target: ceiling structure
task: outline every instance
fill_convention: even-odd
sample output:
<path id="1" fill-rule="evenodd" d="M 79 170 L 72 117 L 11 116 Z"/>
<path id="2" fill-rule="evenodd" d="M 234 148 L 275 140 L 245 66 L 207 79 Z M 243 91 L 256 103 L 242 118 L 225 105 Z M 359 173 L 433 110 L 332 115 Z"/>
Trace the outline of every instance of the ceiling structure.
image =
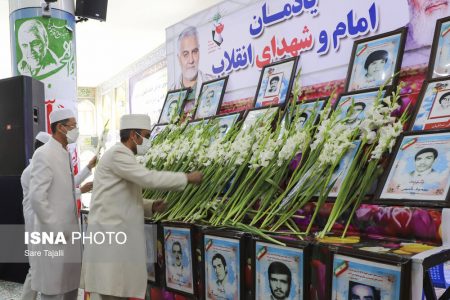
<path id="1" fill-rule="evenodd" d="M 111 78 L 125 68 L 165 42 L 165 28 L 186 18 L 202 10 L 221 2 L 221 0 L 174 0 L 168 1 L 146 0 L 108 0 L 107 22 L 101 22 L 94 20 L 78 23 L 76 28 L 77 60 L 78 86 L 95 87 Z M 0 0 L 0 38 L 2 46 L 0 50 L 0 78 L 11 77 L 11 59 L 9 27 L 9 5 L 8 0 Z"/>

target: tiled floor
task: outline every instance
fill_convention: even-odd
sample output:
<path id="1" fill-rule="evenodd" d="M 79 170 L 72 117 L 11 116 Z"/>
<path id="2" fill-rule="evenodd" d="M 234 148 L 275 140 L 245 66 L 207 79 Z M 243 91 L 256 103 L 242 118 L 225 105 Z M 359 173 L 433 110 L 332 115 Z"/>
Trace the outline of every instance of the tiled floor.
<path id="1" fill-rule="evenodd" d="M 4 281 L 0 280 L 0 300 L 20 300 L 20 298 L 22 290 L 22 284 L 11 282 Z M 83 298 L 83 294 L 82 290 L 79 290 L 79 293 L 78 300 L 82 300 Z M 38 300 L 41 298 L 38 295 Z"/>
<path id="2" fill-rule="evenodd" d="M 0 279 L 0 300 L 13 300 L 20 299 L 20 297 L 22 289 L 22 284 L 11 282 L 1 281 Z"/>

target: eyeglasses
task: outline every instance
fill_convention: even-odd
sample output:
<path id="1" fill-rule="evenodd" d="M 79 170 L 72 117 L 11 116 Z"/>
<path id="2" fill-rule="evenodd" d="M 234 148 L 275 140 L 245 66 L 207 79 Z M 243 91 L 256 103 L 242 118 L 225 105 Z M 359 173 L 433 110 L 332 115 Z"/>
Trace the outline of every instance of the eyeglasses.
<path id="1" fill-rule="evenodd" d="M 149 134 L 144 137 L 140 134 L 136 132 L 136 134 L 142 138 L 143 139 L 149 139 L 150 138 L 150 134 Z"/>
<path id="2" fill-rule="evenodd" d="M 61 124 L 65 127 L 76 128 L 78 128 L 77 124 L 73 125 Z"/>

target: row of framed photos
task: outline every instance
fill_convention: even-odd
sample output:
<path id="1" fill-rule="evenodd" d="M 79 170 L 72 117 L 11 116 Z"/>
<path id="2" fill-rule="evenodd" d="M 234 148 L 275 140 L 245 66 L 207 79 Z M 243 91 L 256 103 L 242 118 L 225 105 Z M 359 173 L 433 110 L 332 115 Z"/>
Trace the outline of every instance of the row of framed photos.
<path id="1" fill-rule="evenodd" d="M 368 90 L 382 86 L 391 87 L 397 84 L 399 71 L 401 66 L 405 41 L 407 32 L 407 28 L 400 29 L 364 39 L 359 40 L 354 43 L 351 58 L 348 69 L 345 91 L 350 92 Z M 191 111 L 195 105 L 185 103 L 191 89 L 181 89 L 168 92 L 159 118 L 158 123 L 170 123 L 173 116 L 180 116 L 182 112 L 191 112 L 194 120 L 212 117 L 218 114 L 224 97 L 229 76 L 208 81 L 202 84 L 197 105 L 195 111 Z M 254 99 L 253 107 L 257 108 L 278 105 L 283 106 L 289 99 L 298 63 L 298 57 L 293 57 L 288 59 L 267 65 L 262 70 Z M 428 80 L 450 76 L 450 16 L 437 21 L 429 65 Z"/>
<path id="2" fill-rule="evenodd" d="M 178 117 L 183 113 L 191 113 L 193 120 L 203 119 L 215 116 L 219 113 L 225 92 L 228 80 L 228 76 L 202 83 L 198 101 L 196 106 L 188 104 L 187 101 L 188 96 L 191 91 L 190 89 L 179 89 L 168 92 L 159 118 L 158 123 L 170 123 L 174 115 Z M 288 59 L 265 66 L 261 74 L 253 106 L 257 108 L 275 105 L 283 105 L 289 98 L 296 69 L 297 69 L 298 57 L 293 57 Z"/>
<path id="3" fill-rule="evenodd" d="M 287 240 L 284 247 L 237 231 L 200 227 L 194 225 L 178 223 L 167 223 L 157 224 L 149 222 L 145 225 L 147 232 L 152 231 L 153 235 L 158 235 L 158 240 L 148 241 L 147 248 L 154 248 L 155 242 L 160 244 L 156 260 L 148 259 L 147 269 L 149 282 L 155 286 L 160 286 L 176 293 L 203 299 L 309 299 L 311 256 L 312 244 L 307 242 Z M 327 293 L 333 299 L 349 299 L 363 292 L 368 295 L 373 295 L 373 299 L 406 299 L 409 292 L 410 272 L 410 258 L 395 255 L 375 254 L 368 257 L 366 252 L 357 249 L 349 250 L 333 247 L 332 254 L 326 272 Z"/>
<path id="4" fill-rule="evenodd" d="M 377 202 L 384 204 L 397 204 L 417 206 L 448 206 L 450 197 L 450 77 L 440 78 L 424 82 L 419 99 L 410 124 L 409 131 L 399 137 L 395 148 L 389 160 L 389 164 L 376 189 L 372 190 L 372 197 Z M 372 108 L 378 93 L 377 88 L 372 90 L 344 93 L 338 97 L 334 109 L 341 108 L 341 119 L 347 117 L 346 123 L 350 130 L 359 125 L 365 117 L 365 112 Z M 232 126 L 243 117 L 243 128 L 251 126 L 258 117 L 269 112 L 279 115 L 280 106 L 249 109 L 245 114 L 237 113 L 214 117 L 219 122 L 220 134 L 225 135 Z M 355 146 L 347 152 L 334 172 L 331 182 L 335 182 L 329 194 L 330 199 L 336 197 L 360 145 L 360 141 L 355 141 Z M 317 123 L 320 110 L 325 107 L 327 99 L 298 103 L 301 114 L 298 126 L 302 127 L 308 122 Z M 155 126 L 151 133 L 152 139 L 168 125 L 161 124 Z M 208 122 L 210 118 L 190 122 L 188 127 L 202 122 Z M 288 121 L 286 111 L 283 116 L 283 121 Z M 390 93 L 389 89 L 382 92 L 387 95 Z M 316 116 L 314 120 L 310 120 L 312 116 Z"/>

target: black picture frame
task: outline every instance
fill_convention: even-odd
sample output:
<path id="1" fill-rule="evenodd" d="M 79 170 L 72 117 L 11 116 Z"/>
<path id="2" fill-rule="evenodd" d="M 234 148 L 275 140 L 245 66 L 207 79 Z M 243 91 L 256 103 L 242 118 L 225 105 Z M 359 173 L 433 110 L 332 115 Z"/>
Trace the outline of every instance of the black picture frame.
<path id="1" fill-rule="evenodd" d="M 409 131 L 424 131 L 444 129 L 450 128 L 450 116 L 448 116 L 448 120 L 446 124 L 442 122 L 430 122 L 424 123 L 431 118 L 427 118 L 422 125 L 420 124 L 416 124 L 418 116 L 426 113 L 430 116 L 436 102 L 437 96 L 443 91 L 438 91 L 433 97 L 433 101 L 430 101 L 428 93 L 429 91 L 434 92 L 434 89 L 438 88 L 441 83 L 443 88 L 445 84 L 448 85 L 446 90 L 450 91 L 450 76 L 446 77 L 440 77 L 425 81 L 422 85 L 417 102 L 415 106 L 409 127 Z M 431 104 L 430 110 L 427 109 L 428 104 Z M 432 102 L 430 103 L 424 103 L 427 102 Z M 448 83 L 443 83 L 447 81 Z"/>
<path id="2" fill-rule="evenodd" d="M 229 76 L 219 78 L 202 83 L 201 89 L 199 95 L 199 99 L 197 100 L 196 107 L 193 117 L 194 120 L 201 119 L 209 118 L 215 116 L 219 113 L 222 103 L 228 81 Z M 213 97 L 218 100 L 216 107 L 213 114 L 200 115 L 203 99 L 207 96 L 210 91 L 214 92 L 213 93 Z M 209 91 L 208 88 L 215 85 L 222 82 L 221 86 L 218 88 L 213 88 Z M 214 94 L 220 91 L 220 94 L 217 98 Z"/>
<path id="3" fill-rule="evenodd" d="M 315 119 L 313 122 L 313 125 L 317 125 L 319 123 L 320 119 L 320 113 L 326 106 L 328 102 L 329 98 L 327 97 L 321 97 L 316 99 L 302 100 L 298 100 L 295 104 L 295 108 L 302 106 L 306 106 L 307 108 L 304 110 L 308 110 L 309 105 L 310 107 L 311 105 L 313 109 L 315 104 L 318 103 L 318 110 L 316 114 Z M 285 119 L 289 117 L 288 115 L 290 107 L 286 107 L 283 113 L 283 120 L 287 120 Z M 309 121 L 310 115 L 307 115 L 307 117 L 304 123 L 304 124 Z M 288 123 L 294 121 L 292 120 L 287 119 Z M 323 101 L 322 105 L 318 102 L 322 102 Z"/>
<path id="4" fill-rule="evenodd" d="M 428 66 L 427 79 L 429 80 L 444 77 L 450 76 L 450 44 L 447 50 L 449 51 L 447 54 L 447 60 L 444 61 L 448 64 L 447 69 L 443 69 L 447 73 L 441 73 L 436 71 L 436 61 L 438 54 L 442 54 L 443 49 L 442 48 L 442 43 L 440 46 L 440 38 L 441 34 L 445 33 L 444 35 L 449 34 L 447 38 L 450 38 L 450 16 L 443 18 L 437 20 L 436 23 L 432 46 Z M 445 28 L 442 28 L 444 24 Z"/>
<path id="5" fill-rule="evenodd" d="M 176 95 L 179 94 L 185 93 L 185 95 L 178 96 L 178 100 L 176 99 L 178 107 L 177 116 L 180 116 L 183 109 L 184 104 L 191 90 L 190 88 L 186 88 L 182 89 L 179 89 L 168 91 L 165 98 L 164 104 L 161 111 L 160 115 L 158 119 L 158 124 L 163 124 L 172 122 L 171 121 L 171 120 L 165 117 L 170 106 L 175 100 L 171 100 L 175 98 L 173 96 L 177 97 Z"/>
<path id="6" fill-rule="evenodd" d="M 290 97 L 294 79 L 297 68 L 299 57 L 296 56 L 266 65 L 261 71 L 259 80 L 253 104 L 253 108 L 259 108 L 273 106 L 285 106 Z M 280 70 L 275 70 L 281 66 L 293 63 L 292 67 L 287 71 L 291 73 L 286 75 Z M 275 79 L 275 77 L 278 77 L 278 83 L 276 87 L 274 85 L 274 89 L 272 92 L 269 86 L 269 80 Z M 259 106 L 260 99 L 264 99 L 265 98 L 267 103 L 262 102 Z M 288 80 L 287 85 L 285 81 Z M 287 80 L 284 80 L 284 76 Z"/>
<path id="7" fill-rule="evenodd" d="M 197 295 L 197 272 L 195 272 L 194 267 L 195 262 L 193 237 L 194 235 L 194 225 L 189 223 L 167 222 L 162 222 L 162 237 L 164 261 L 164 276 L 164 285 L 167 290 L 173 292 L 190 297 Z M 183 279 L 184 278 L 191 281 L 186 283 L 187 287 L 183 288 L 180 284 L 176 285 L 171 282 L 175 280 L 171 280 L 169 275 L 173 273 L 170 269 L 170 260 L 168 260 L 169 251 L 166 249 L 169 237 L 171 236 L 167 236 L 170 229 L 171 233 L 179 231 L 186 234 L 185 240 L 188 245 L 184 246 L 183 243 L 180 248 L 180 252 L 188 251 L 187 260 L 188 258 L 188 267 L 191 270 L 187 270 L 186 274 L 181 274 Z M 176 274 L 178 278 L 180 274 Z"/>
<path id="8" fill-rule="evenodd" d="M 373 105 L 380 90 L 379 88 L 372 88 L 374 89 L 369 89 L 358 91 L 343 93 L 338 96 L 335 103 L 334 102 L 333 111 L 336 111 L 340 105 L 342 106 L 347 103 L 351 106 L 351 102 L 348 100 L 355 99 L 361 99 L 362 101 L 357 100 L 353 101 L 355 106 L 360 102 L 364 103 L 365 105 L 362 111 L 364 112 L 364 118 L 358 118 L 356 119 L 362 121 L 365 117 L 365 111 L 370 109 Z M 383 97 L 390 94 L 392 88 L 386 88 L 381 91 L 383 93 L 382 96 Z M 347 116 L 348 109 L 347 107 L 346 111 L 342 110 L 340 117 L 342 119 Z M 367 99 L 369 98 L 369 95 L 373 95 L 373 100 L 369 100 L 373 103 L 370 103 L 371 106 L 368 107 Z M 359 125 L 360 123 L 359 121 L 355 126 Z M 343 101 L 345 97 L 347 100 Z M 349 127 L 353 128 L 350 124 Z"/>
<path id="9" fill-rule="evenodd" d="M 363 91 L 375 88 L 378 88 L 384 84 L 387 80 L 387 78 L 393 76 L 392 81 L 385 86 L 388 87 L 396 86 L 398 79 L 398 73 L 401 67 L 407 32 L 407 27 L 402 27 L 398 29 L 378 35 L 358 40 L 354 42 L 346 79 L 345 92 Z M 356 83 L 360 78 L 353 79 L 352 74 L 361 73 L 360 69 L 368 69 L 370 62 L 366 68 L 367 61 L 385 60 L 385 64 L 389 54 L 391 57 L 395 57 L 395 62 L 392 64 L 393 68 L 389 75 L 382 79 L 376 80 L 375 84 L 358 85 Z M 398 47 L 396 55 L 388 52 L 384 49 L 378 49 L 376 48 L 367 55 L 364 59 L 365 60 L 364 65 L 358 68 L 358 64 L 355 64 L 356 57 L 364 53 L 367 48 L 376 46 L 369 46 L 369 42 L 375 44 L 386 39 L 399 35 L 398 40 Z M 357 49 L 362 45 L 362 49 Z"/>
<path id="10" fill-rule="evenodd" d="M 163 123 L 165 124 L 155 124 L 152 128 L 151 132 L 150 133 L 150 139 L 151 141 L 155 139 L 157 135 L 161 133 L 169 124 L 167 123 Z M 159 128 L 163 128 L 159 130 L 158 130 Z"/>
<path id="11" fill-rule="evenodd" d="M 242 111 L 240 112 L 231 113 L 220 115 L 216 115 L 218 116 L 213 117 L 213 120 L 217 121 L 219 125 L 219 133 L 222 137 L 226 135 L 226 132 L 227 134 L 230 128 L 229 124 L 228 127 L 224 130 L 226 130 L 223 134 L 221 131 L 221 125 L 220 120 L 235 116 L 235 118 L 231 126 L 237 126 L 236 125 L 237 123 L 242 120 L 243 116 L 243 112 Z"/>
<path id="12" fill-rule="evenodd" d="M 253 123 L 248 124 L 248 120 L 250 114 L 251 115 L 255 112 L 261 112 L 261 114 L 264 114 L 266 110 L 267 111 L 271 109 L 273 109 L 277 111 L 273 113 L 275 114 L 274 121 L 279 117 L 278 115 L 280 112 L 281 105 L 277 105 L 275 106 L 270 106 L 266 107 L 254 108 L 247 110 L 245 112 L 243 116 L 243 121 L 242 125 L 241 130 L 243 130 L 247 127 L 245 126 L 252 126 Z"/>
<path id="13" fill-rule="evenodd" d="M 161 275 L 160 269 L 157 262 L 158 256 L 157 251 L 157 247 L 159 231 L 159 223 L 152 220 L 146 218 L 144 222 L 144 230 L 146 237 L 146 254 L 147 260 L 146 264 L 147 274 L 147 281 L 153 285 L 157 285 L 161 282 L 160 273 Z M 150 255 L 155 255 L 152 259 Z M 153 260 L 155 262 L 148 262 Z"/>
<path id="14" fill-rule="evenodd" d="M 398 288 L 399 298 L 389 298 L 397 300 L 409 299 L 410 291 L 411 265 L 411 260 L 407 257 L 399 255 L 374 253 L 375 252 L 369 252 L 346 246 L 333 246 L 329 246 L 331 254 L 331 272 L 329 272 L 328 276 L 331 294 L 329 299 L 336 299 L 335 282 L 335 278 L 340 277 L 341 280 L 347 278 L 339 276 L 345 275 L 345 272 L 351 267 L 350 263 L 366 268 L 372 267 L 380 269 L 385 266 L 385 270 L 390 269 L 394 272 L 396 268 L 400 273 L 398 277 Z M 347 298 L 343 295 L 340 296 L 344 299 L 351 299 L 349 296 L 351 283 L 368 286 L 371 287 L 374 293 L 381 293 L 379 287 L 369 284 L 371 272 L 369 273 L 370 269 L 365 271 L 361 271 L 365 277 L 365 281 L 361 282 L 355 279 L 358 270 L 356 268 L 353 275 L 352 273 L 352 280 L 348 279 L 347 291 Z M 347 264 L 344 263 L 337 266 L 340 261 L 347 262 Z M 381 298 L 377 298 L 374 294 L 376 300 Z M 393 280 L 391 276 L 387 281 L 390 279 Z"/>
<path id="15" fill-rule="evenodd" d="M 426 184 L 423 179 L 418 180 L 415 176 L 414 172 L 409 172 L 393 183 L 390 182 L 390 175 L 394 165 L 399 166 L 400 162 L 396 162 L 401 147 L 402 151 L 408 149 L 412 150 L 416 148 L 409 148 L 419 141 L 419 143 L 424 143 L 424 147 L 419 149 L 433 148 L 438 146 L 431 146 L 429 141 L 425 143 L 418 140 L 421 137 L 435 135 L 436 140 L 440 134 L 448 135 L 448 139 L 450 143 L 450 129 L 446 130 L 420 131 L 407 132 L 400 135 L 397 139 L 393 153 L 390 158 L 388 167 L 384 171 L 372 202 L 383 205 L 396 205 L 434 207 L 450 207 L 450 184 L 447 178 L 447 190 L 443 189 L 436 189 L 435 195 L 426 195 L 430 199 L 416 198 L 414 199 L 411 195 L 395 198 L 384 195 L 385 186 L 390 183 L 392 187 L 386 186 L 387 193 L 393 193 L 397 189 L 401 189 L 403 184 L 408 185 L 403 190 L 422 191 L 425 187 L 422 185 Z M 431 171 L 437 173 L 429 175 L 433 178 L 441 178 L 439 173 L 432 169 L 436 159 L 442 160 L 442 154 L 437 151 L 438 155 L 434 157 L 431 167 Z M 445 199 L 441 200 L 435 200 L 437 193 L 445 192 Z M 450 178 L 450 162 L 447 162 L 447 168 L 448 178 Z M 421 150 L 417 151 L 413 159 L 417 161 L 417 156 Z M 403 170 L 407 167 L 405 162 L 403 162 Z M 409 183 L 403 183 L 406 179 Z M 443 166 L 438 166 L 440 170 Z M 445 151 L 444 156 L 446 155 L 447 151 Z M 427 150 L 427 153 L 432 152 Z M 420 146 L 421 144 L 416 145 Z"/>
<path id="16" fill-rule="evenodd" d="M 211 117 L 206 117 L 208 118 L 204 118 L 193 120 L 191 120 L 187 122 L 187 127 L 192 126 L 199 124 L 203 122 L 206 124 L 213 118 Z"/>
<path id="17" fill-rule="evenodd" d="M 275 262 L 274 257 L 269 257 L 270 255 L 269 249 L 276 250 L 285 253 L 283 254 L 285 261 L 279 262 L 285 266 L 278 265 L 273 268 L 280 270 L 280 275 L 287 267 L 291 273 L 291 282 L 292 280 L 292 263 L 287 262 L 288 257 L 287 254 L 297 252 L 297 254 L 302 256 L 302 261 L 297 274 L 302 273 L 302 283 L 298 285 L 299 282 L 295 285 L 290 284 L 290 294 L 284 299 L 309 299 L 310 275 L 310 271 L 311 245 L 309 242 L 290 239 L 281 238 L 281 241 L 286 245 L 283 246 L 270 242 L 262 238 L 253 235 L 251 250 L 252 272 L 253 290 L 252 292 L 253 296 L 251 299 L 257 300 L 259 294 L 258 289 L 260 280 L 258 280 L 259 268 L 263 268 L 268 280 L 269 278 L 269 273 L 266 267 L 269 261 L 273 261 L 268 266 Z M 293 294 L 292 292 L 293 286 L 297 286 L 298 284 L 297 291 Z M 264 257 L 265 255 L 268 262 L 260 262 Z M 272 256 L 281 256 L 281 254 L 274 253 Z M 299 289 L 303 296 L 297 295 Z M 265 281 L 265 287 L 267 287 L 267 282 Z M 265 246 L 266 254 L 263 249 Z M 267 290 L 264 295 L 265 297 L 267 294 Z M 268 285 L 270 291 L 270 282 Z"/>
<path id="18" fill-rule="evenodd" d="M 209 265 L 213 265 L 214 261 L 218 262 L 225 259 L 228 281 L 234 272 L 234 279 L 239 286 L 236 290 L 233 296 L 237 293 L 237 298 L 233 297 L 230 299 L 244 299 L 246 294 L 245 277 L 246 254 L 249 244 L 249 234 L 244 232 L 222 228 L 214 228 L 210 227 L 202 230 L 202 241 L 203 245 L 202 249 L 203 273 L 202 271 L 204 287 L 202 294 L 204 299 L 218 299 L 216 298 L 210 297 L 208 291 L 214 293 L 216 285 L 210 282 L 209 278 L 215 268 L 208 268 Z M 234 251 L 229 247 L 237 244 L 239 252 L 234 255 L 239 258 L 239 264 L 230 265 L 230 259 L 226 263 L 226 259 L 233 255 L 231 252 Z M 237 268 L 239 268 L 239 272 L 235 272 Z"/>

